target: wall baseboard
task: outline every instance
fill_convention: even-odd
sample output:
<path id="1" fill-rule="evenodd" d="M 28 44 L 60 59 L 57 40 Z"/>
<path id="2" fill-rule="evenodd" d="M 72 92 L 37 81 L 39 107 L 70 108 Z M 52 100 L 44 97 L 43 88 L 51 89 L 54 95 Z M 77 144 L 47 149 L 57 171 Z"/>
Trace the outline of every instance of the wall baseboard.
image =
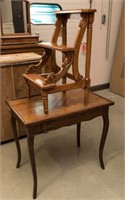
<path id="1" fill-rule="evenodd" d="M 107 89 L 109 88 L 110 83 L 106 83 L 104 84 L 92 86 L 90 88 L 91 91 L 97 91 Z"/>

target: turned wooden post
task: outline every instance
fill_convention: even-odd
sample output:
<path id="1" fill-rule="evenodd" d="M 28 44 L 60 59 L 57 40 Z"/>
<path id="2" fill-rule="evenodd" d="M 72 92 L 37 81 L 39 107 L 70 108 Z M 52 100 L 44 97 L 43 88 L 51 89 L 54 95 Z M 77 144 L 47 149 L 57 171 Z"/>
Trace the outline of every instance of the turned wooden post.
<path id="1" fill-rule="evenodd" d="M 86 51 L 86 60 L 85 67 L 86 65 L 85 70 L 85 88 L 89 88 L 90 86 L 90 80 L 91 82 L 90 77 L 90 70 L 91 54 L 92 38 L 92 26 L 94 19 L 94 13 L 88 13 L 88 19 L 87 32 L 87 36 Z"/>

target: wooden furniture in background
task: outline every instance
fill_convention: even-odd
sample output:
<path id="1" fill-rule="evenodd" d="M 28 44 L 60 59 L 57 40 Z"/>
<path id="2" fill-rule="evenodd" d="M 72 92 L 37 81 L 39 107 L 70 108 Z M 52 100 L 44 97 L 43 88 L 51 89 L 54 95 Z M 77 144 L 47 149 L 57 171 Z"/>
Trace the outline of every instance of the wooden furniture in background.
<path id="1" fill-rule="evenodd" d="M 0 22 L 1 28 L 0 33 L 1 31 L 0 38 L 0 48 L 1 52 L 0 59 L 1 70 L 0 68 L 1 76 L 1 119 L 1 124 L 0 131 L 1 129 L 0 137 L 0 141 L 3 142 L 8 140 L 13 139 L 13 136 L 10 124 L 10 117 L 7 106 L 5 102 L 6 100 L 16 98 L 25 97 L 27 93 L 27 90 L 26 85 L 24 79 L 22 75 L 25 72 L 29 65 L 34 63 L 37 64 L 40 59 L 42 54 L 44 53 L 43 48 L 42 48 L 38 46 L 39 40 L 39 36 L 37 35 L 31 35 L 30 16 L 30 6 L 29 1 L 25 0 L 20 0 L 22 1 L 15 0 L 17 1 L 13 1 L 13 4 L 26 4 L 22 6 L 25 7 L 25 14 L 24 16 L 26 17 L 24 21 L 26 22 L 25 27 L 27 27 L 24 32 L 17 33 L 17 31 L 9 32 L 9 30 L 6 32 L 4 25 L 5 25 L 4 22 L 8 15 L 12 13 L 11 2 L 12 1 L 3 1 L 0 3 L 0 7 L 2 12 L 0 14 Z M 50 59 L 45 65 L 46 70 L 49 70 L 51 63 Z M 22 129 L 20 125 L 19 137 L 20 136 L 24 134 Z M 31 93 L 34 95 L 35 94 L 39 92 L 33 89 Z M 15 60 L 15 55 L 19 59 L 23 56 L 23 60 Z M 22 11 L 21 9 L 21 14 L 23 15 L 24 10 Z M 12 23 L 11 19 L 9 17 L 8 19 Z M 32 52 L 34 52 L 40 55 L 37 55 Z M 28 58 L 27 62 L 26 59 L 26 55 Z M 29 53 L 27 55 L 22 53 Z M 13 12 L 13 17 L 15 18 L 14 14 Z M 21 54 L 20 55 L 17 53 L 21 53 Z M 18 18 L 17 21 L 19 22 Z M 18 26 L 16 29 L 17 30 Z"/>
<path id="2" fill-rule="evenodd" d="M 10 1 L 1 1 L 0 4 L 0 9 L 1 13 L 0 13 L 1 31 L 1 35 L 5 35 L 3 36 L 10 35 L 16 35 L 14 34 L 21 35 L 26 35 L 31 34 L 30 14 L 30 2 L 27 0 L 12 0 Z"/>
<path id="3" fill-rule="evenodd" d="M 44 53 L 41 60 L 40 65 L 32 65 L 27 69 L 25 74 L 23 74 L 24 78 L 25 78 L 29 88 L 29 98 L 30 96 L 30 85 L 34 87 L 40 89 L 43 101 L 44 112 L 48 115 L 48 95 L 53 93 L 60 92 L 65 92 L 68 90 L 75 89 L 79 88 L 88 89 L 90 85 L 90 66 L 91 50 L 92 30 L 92 26 L 94 19 L 94 13 L 97 11 L 94 9 L 80 9 L 76 10 L 66 10 L 56 12 L 57 22 L 56 20 L 55 29 L 52 38 L 52 42 L 43 42 L 38 45 L 44 49 Z M 71 18 L 69 17 L 75 14 L 80 14 L 80 20 L 78 24 L 78 30 L 72 46 L 67 46 L 67 21 Z M 85 31 L 87 36 L 86 43 L 86 54 L 85 73 L 85 77 L 82 76 L 79 71 L 79 67 L 78 63 L 80 46 L 82 42 Z M 50 73 L 40 74 L 41 69 L 50 58 L 51 56 L 51 64 L 52 68 Z M 62 62 L 61 66 L 58 66 L 56 60 L 56 51 L 62 52 Z M 58 38 L 62 28 L 62 45 L 58 44 Z M 66 81 L 66 77 L 73 81 L 69 83 Z M 72 74 L 68 71 L 72 66 Z M 61 78 L 63 80 L 61 85 L 60 82 Z"/>
<path id="4" fill-rule="evenodd" d="M 36 63 L 36 64 L 40 62 L 41 56 L 37 54 L 33 53 L 20 53 L 18 54 L 12 54 L 0 55 L 0 63 L 1 69 L 0 67 L 1 81 L 1 127 L 0 140 L 1 142 L 9 140 L 13 138 L 12 130 L 10 122 L 10 113 L 6 104 L 6 100 L 10 100 L 15 98 L 19 98 L 26 97 L 27 95 L 27 86 L 23 77 L 22 76 L 22 75 L 30 64 Z M 37 92 L 33 87 L 31 91 L 32 95 L 38 94 L 38 90 Z M 20 136 L 24 134 L 23 129 L 22 131 L 20 126 L 20 130 L 19 135 Z"/>
<path id="5" fill-rule="evenodd" d="M 27 98 L 13 100 L 8 102 L 11 112 L 11 119 L 17 150 L 18 156 L 16 168 L 20 167 L 21 157 L 21 151 L 18 136 L 18 132 L 16 126 L 16 121 L 23 126 L 25 131 L 27 135 L 27 141 L 32 171 L 33 177 L 33 198 L 35 199 L 37 196 L 37 173 L 35 159 L 34 145 L 34 141 L 35 135 L 43 133 L 46 131 L 48 131 L 75 124 L 77 124 L 77 146 L 80 147 L 80 130 L 81 122 L 90 120 L 96 117 L 102 116 L 103 120 L 103 129 L 100 144 L 99 153 L 99 157 L 101 168 L 104 169 L 103 156 L 103 151 L 108 131 L 109 123 L 109 118 L 108 114 L 109 106 L 115 104 L 111 101 L 90 92 L 86 90 L 80 89 L 75 90 L 71 90 L 67 92 L 66 96 L 62 94 L 64 93 L 49 94 L 49 115 L 44 114 L 44 111 L 42 105 L 42 101 L 41 96 L 33 97 L 30 100 Z"/>
<path id="6" fill-rule="evenodd" d="M 44 53 L 43 48 L 42 48 L 38 46 L 39 40 L 39 36 L 31 35 L 20 35 L 22 36 L 16 35 L 12 35 L 14 36 L 1 36 L 1 47 L 0 45 L 1 50 L 1 54 L 5 54 L 20 53 L 33 52 L 37 53 L 41 55 Z"/>
<path id="7" fill-rule="evenodd" d="M 0 44 L 1 54 L 24 53 L 22 52 L 34 52 L 42 55 L 44 53 L 43 52 L 42 48 L 38 47 L 39 40 L 39 36 L 37 35 L 32 35 L 31 32 L 30 13 L 30 5 L 29 1 L 25 0 L 19 0 L 21 1 L 15 0 L 13 1 L 2 1 L 0 4 L 1 11 L 0 16 L 1 33 L 0 36 Z M 13 30 L 9 29 L 7 31 L 5 27 L 6 23 L 7 25 L 12 24 L 13 28 Z M 15 7 L 18 7 L 18 12 L 17 9 L 15 11 Z"/>

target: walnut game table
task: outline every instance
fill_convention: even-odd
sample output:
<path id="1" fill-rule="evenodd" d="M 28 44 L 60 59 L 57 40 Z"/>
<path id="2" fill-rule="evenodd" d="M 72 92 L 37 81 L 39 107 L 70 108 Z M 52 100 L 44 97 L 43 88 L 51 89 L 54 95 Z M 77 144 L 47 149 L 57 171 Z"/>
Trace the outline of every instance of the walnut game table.
<path id="1" fill-rule="evenodd" d="M 54 94 L 49 94 L 49 114 L 44 114 L 44 111 L 41 96 L 36 96 L 29 99 L 27 98 L 16 99 L 6 102 L 10 108 L 11 112 L 11 119 L 12 127 L 17 149 L 18 156 L 17 159 L 17 163 L 16 167 L 18 168 L 20 166 L 21 158 L 21 150 L 18 137 L 18 133 L 16 125 L 16 122 L 20 123 L 24 129 L 26 133 L 27 137 L 27 141 L 32 171 L 33 177 L 33 198 L 35 199 L 37 196 L 37 172 L 35 159 L 34 144 L 34 139 L 35 135 L 44 133 L 44 132 L 75 124 L 77 125 L 77 146 L 80 147 L 80 127 L 82 121 L 88 121 L 98 116 L 102 116 L 103 122 L 103 128 L 102 133 L 99 150 L 99 158 L 100 164 L 102 169 L 104 169 L 103 154 L 104 147 L 108 131 L 109 125 L 109 117 L 108 115 L 109 107 L 115 103 L 111 101 L 93 93 L 89 91 L 81 89 L 77 89 L 75 90 L 71 90 L 65 93 L 62 92 Z"/>

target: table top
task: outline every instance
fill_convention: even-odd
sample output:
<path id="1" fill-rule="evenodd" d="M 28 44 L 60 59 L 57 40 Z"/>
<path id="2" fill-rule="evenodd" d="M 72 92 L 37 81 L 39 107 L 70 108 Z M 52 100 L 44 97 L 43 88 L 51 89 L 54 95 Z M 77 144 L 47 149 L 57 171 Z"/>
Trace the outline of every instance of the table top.
<path id="1" fill-rule="evenodd" d="M 20 63 L 28 62 L 30 65 L 30 62 L 35 61 L 39 61 L 41 59 L 41 55 L 39 55 L 33 52 L 27 52 L 29 53 L 24 53 L 10 54 L 0 55 L 0 66 L 16 65 Z"/>
<path id="2" fill-rule="evenodd" d="M 91 13 L 96 12 L 96 9 L 71 9 L 69 10 L 63 10 L 57 11 L 54 13 L 60 15 L 67 14 L 72 14 L 85 13 Z"/>
<path id="3" fill-rule="evenodd" d="M 41 121 L 44 122 L 50 121 L 55 119 L 59 119 L 59 118 L 68 116 L 79 115 L 82 111 L 82 113 L 95 109 L 109 106 L 114 104 L 115 103 L 111 101 L 102 97 L 91 92 L 86 92 L 82 89 L 74 89 L 76 90 L 71 90 L 66 92 L 66 94 L 62 93 L 63 92 L 48 95 L 48 99 L 49 105 L 48 104 L 49 110 L 49 114 L 44 114 L 43 107 L 42 99 L 41 95 L 39 96 L 31 97 L 31 99 L 26 98 L 13 100 L 9 101 L 8 104 L 9 106 L 23 123 L 28 126 L 32 126 L 31 125 L 40 123 Z"/>

